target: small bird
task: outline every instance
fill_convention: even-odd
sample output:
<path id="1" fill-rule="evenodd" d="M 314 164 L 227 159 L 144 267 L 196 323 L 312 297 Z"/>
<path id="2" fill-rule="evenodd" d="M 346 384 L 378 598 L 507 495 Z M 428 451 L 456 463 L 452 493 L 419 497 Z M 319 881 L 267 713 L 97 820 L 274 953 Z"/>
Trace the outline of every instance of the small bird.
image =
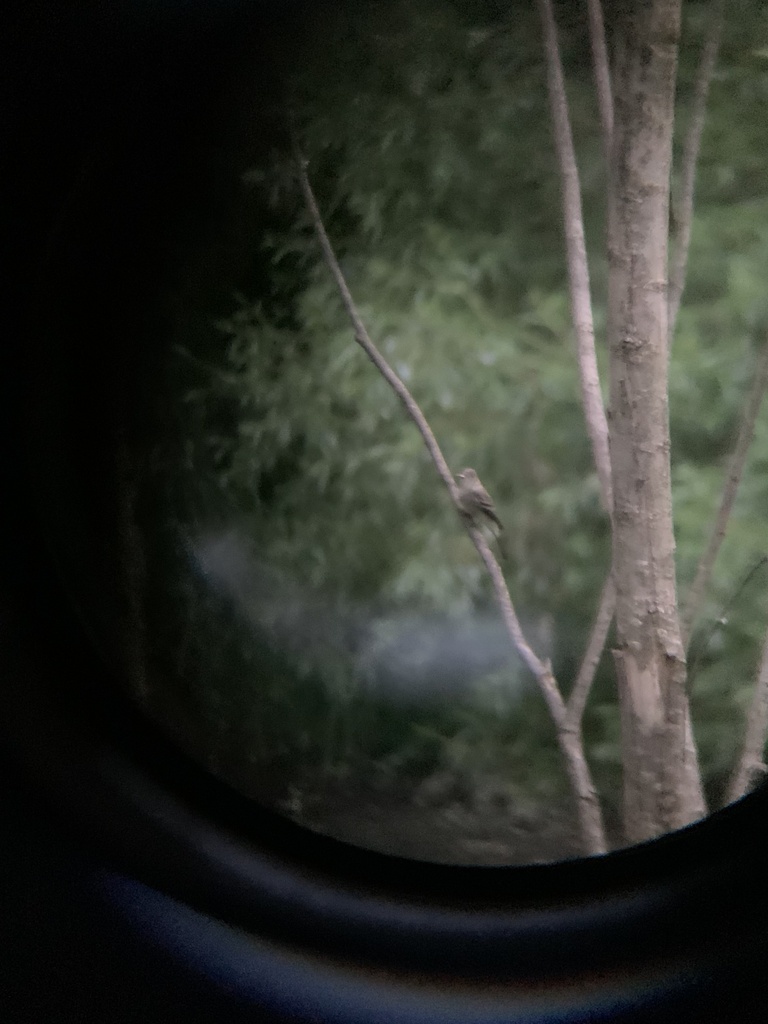
<path id="1" fill-rule="evenodd" d="M 493 501 L 474 470 L 470 468 L 466 468 L 457 474 L 456 478 L 458 485 L 460 509 L 477 526 L 483 515 L 496 526 L 499 532 L 503 531 L 503 526 L 496 512 Z"/>

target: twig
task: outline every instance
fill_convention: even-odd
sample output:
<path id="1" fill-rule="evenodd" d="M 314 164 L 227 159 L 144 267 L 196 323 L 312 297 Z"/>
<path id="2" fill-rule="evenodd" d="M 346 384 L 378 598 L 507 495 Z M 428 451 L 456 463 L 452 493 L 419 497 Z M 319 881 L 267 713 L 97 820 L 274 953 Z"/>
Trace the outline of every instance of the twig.
<path id="1" fill-rule="evenodd" d="M 346 311 L 353 325 L 355 339 L 395 392 L 419 430 L 439 474 L 446 486 L 463 523 L 488 571 L 507 631 L 514 648 L 535 677 L 556 726 L 557 736 L 575 794 L 586 851 L 591 854 L 603 853 L 607 850 L 599 803 L 579 737 L 575 735 L 566 722 L 566 708 L 549 661 L 542 661 L 535 653 L 525 638 L 513 605 L 502 571 L 481 531 L 462 515 L 457 486 L 437 441 L 423 413 L 405 385 L 374 345 L 360 316 L 327 235 L 307 173 L 307 164 L 294 133 L 292 140 L 300 187 L 312 220 L 324 259 L 336 283 Z"/>
<path id="2" fill-rule="evenodd" d="M 708 32 L 704 43 L 695 81 L 692 109 L 681 158 L 681 184 L 679 201 L 675 206 L 676 235 L 669 276 L 668 303 L 668 349 L 671 349 L 685 281 L 693 215 L 693 204 L 696 170 L 705 120 L 707 97 L 717 58 L 724 17 L 724 0 L 715 0 Z"/>
<path id="3" fill-rule="evenodd" d="M 568 719 L 573 726 L 580 725 L 588 697 L 605 644 L 615 611 L 616 595 L 612 575 L 610 572 L 604 583 L 598 608 L 581 665 L 567 703 Z"/>
<path id="4" fill-rule="evenodd" d="M 741 757 L 732 778 L 728 791 L 726 802 L 731 803 L 746 794 L 766 773 L 766 766 L 763 760 L 763 756 L 768 728 L 768 631 L 766 631 L 762 649 L 760 665 L 752 701 L 748 712 L 744 745 Z"/>
<path id="5" fill-rule="evenodd" d="M 589 31 L 597 96 L 603 139 L 606 167 L 610 167 L 610 157 L 613 129 L 613 99 L 604 23 L 600 0 L 588 0 Z"/>
<path id="6" fill-rule="evenodd" d="M 757 360 L 753 380 L 745 406 L 737 442 L 730 460 L 722 497 L 708 544 L 700 561 L 692 584 L 689 590 L 681 619 L 682 642 L 687 647 L 700 607 L 703 596 L 709 583 L 715 561 L 726 532 L 728 522 L 743 473 L 748 452 L 754 433 L 755 424 L 768 382 L 768 342 L 765 342 Z"/>
<path id="7" fill-rule="evenodd" d="M 564 79 L 551 0 L 539 0 L 544 38 L 548 83 L 555 144 L 561 177 L 563 212 L 572 319 L 576 336 L 578 365 L 585 416 L 601 491 L 601 499 L 605 510 L 611 517 L 613 508 L 612 484 L 607 421 L 600 383 L 595 346 L 589 274 L 584 231 L 579 177 L 569 119 Z"/>
<path id="8" fill-rule="evenodd" d="M 739 599 L 746 588 L 757 573 L 768 561 L 768 554 L 763 554 L 749 569 L 733 592 L 722 606 L 717 616 L 712 620 L 708 629 L 697 646 L 696 656 L 689 662 L 687 685 L 690 693 L 701 661 L 708 649 L 716 630 L 722 625 L 727 623 L 731 610 Z"/>
<path id="9" fill-rule="evenodd" d="M 353 325 L 355 339 L 391 387 L 416 425 L 422 437 L 439 474 L 445 484 L 458 511 L 461 510 L 457 485 L 425 416 L 406 386 L 380 353 L 369 336 L 352 297 L 326 232 L 307 173 L 308 162 L 301 152 L 294 134 L 292 142 L 301 190 L 310 214 L 323 256 L 336 284 L 346 311 Z"/>

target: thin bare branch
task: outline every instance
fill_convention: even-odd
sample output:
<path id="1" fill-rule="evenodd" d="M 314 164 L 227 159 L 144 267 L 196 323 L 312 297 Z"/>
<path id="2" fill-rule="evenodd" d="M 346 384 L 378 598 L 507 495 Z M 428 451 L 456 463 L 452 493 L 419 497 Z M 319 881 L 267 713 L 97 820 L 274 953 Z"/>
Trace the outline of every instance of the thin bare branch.
<path id="1" fill-rule="evenodd" d="M 613 129 L 613 97 L 604 23 L 600 0 L 588 0 L 589 31 L 597 96 L 603 139 L 606 167 L 610 167 L 610 157 Z"/>
<path id="2" fill-rule="evenodd" d="M 685 647 L 689 643 L 704 594 L 709 583 L 715 561 L 726 532 L 729 518 L 733 507 L 754 432 L 755 424 L 768 382 L 768 342 L 765 342 L 756 362 L 753 380 L 744 409 L 737 441 L 730 459 L 724 489 L 709 541 L 700 561 L 692 584 L 689 590 L 681 618 L 681 626 Z"/>
<path id="3" fill-rule="evenodd" d="M 583 223 L 579 176 L 569 118 L 564 78 L 551 0 L 538 0 L 543 30 L 548 82 L 555 145 L 561 174 L 563 213 L 571 308 L 577 346 L 577 359 L 585 417 L 600 485 L 602 503 L 610 517 L 613 509 L 613 495 L 607 421 L 600 383 L 595 346 L 588 264 Z"/>
<path id="4" fill-rule="evenodd" d="M 584 656 L 574 685 L 568 699 L 567 711 L 569 723 L 575 726 L 580 725 L 588 697 L 600 659 L 602 655 L 615 610 L 616 596 L 612 575 L 610 572 L 604 583 L 597 612 L 592 627 Z"/>
<path id="5" fill-rule="evenodd" d="M 501 569 L 482 532 L 465 516 L 460 517 L 488 571 L 509 637 L 514 648 L 536 679 L 556 727 L 557 736 L 575 794 L 585 852 L 592 854 L 604 853 L 607 849 L 600 805 L 584 754 L 580 737 L 567 727 L 565 705 L 549 662 L 540 660 L 525 638 Z M 353 325 L 356 341 L 399 397 L 407 412 L 418 428 L 439 474 L 447 487 L 457 511 L 461 514 L 458 489 L 437 441 L 423 413 L 405 385 L 374 345 L 363 323 L 329 240 L 307 173 L 307 163 L 294 136 L 293 145 L 300 186 L 326 263 L 336 283 L 347 313 Z"/>
<path id="6" fill-rule="evenodd" d="M 326 232 L 316 200 L 307 175 L 307 162 L 294 139 L 294 154 L 298 171 L 299 183 L 326 263 L 335 281 L 347 313 L 353 325 L 356 341 L 390 385 L 420 432 L 439 474 L 446 486 L 457 509 L 460 510 L 459 498 L 457 486 L 436 439 L 423 413 L 406 386 L 380 353 L 369 336 L 352 297 Z"/>
<path id="7" fill-rule="evenodd" d="M 560 171 L 571 308 L 576 338 L 577 358 L 585 417 L 600 485 L 602 502 L 609 516 L 613 516 L 613 491 L 608 439 L 608 427 L 597 362 L 579 176 L 572 136 L 555 20 L 551 0 L 539 0 L 547 68 L 548 86 L 555 144 Z M 568 729 L 576 734 L 581 744 L 581 719 L 610 626 L 615 605 L 615 591 L 610 574 L 604 586 L 582 664 L 568 702 L 567 715 Z M 589 0 L 590 31 L 606 157 L 609 155 L 613 128 L 613 105 L 603 22 L 599 0 Z"/>
<path id="8" fill-rule="evenodd" d="M 585 418 L 600 486 L 603 507 L 611 518 L 613 514 L 613 493 L 607 422 L 596 355 L 588 263 L 584 231 L 579 174 L 574 148 L 556 26 L 551 0 L 539 0 L 546 59 L 548 86 L 555 144 L 560 171 L 571 311 L 576 339 L 577 360 Z M 585 779 L 571 778 L 575 792 L 583 794 L 578 802 L 582 828 L 605 842 L 599 803 L 591 785 L 584 755 L 581 719 L 608 631 L 615 603 L 614 588 L 610 576 L 605 585 L 582 665 L 565 711 L 562 725 L 558 725 L 558 737 L 568 765 L 580 768 L 583 761 Z M 606 153 L 610 152 L 613 114 L 603 26 L 598 3 L 596 24 L 590 24 Z M 569 755 L 566 744 L 579 752 L 580 758 Z M 590 18 L 595 14 L 595 3 L 590 3 Z"/>
<path id="9" fill-rule="evenodd" d="M 690 120 L 683 147 L 681 163 L 681 184 L 678 203 L 674 207 L 675 237 L 669 275 L 668 302 L 668 347 L 670 351 L 685 282 L 693 216 L 693 205 L 696 170 L 705 120 L 708 93 L 717 58 L 724 19 L 724 0 L 715 0 L 708 32 L 704 43 L 694 86 L 694 92 Z"/>
<path id="10" fill-rule="evenodd" d="M 745 739 L 742 754 L 731 781 L 726 802 L 730 803 L 745 795 L 767 772 L 763 757 L 768 729 L 768 631 L 766 631 L 761 656 L 761 661 L 752 701 L 747 717 Z"/>

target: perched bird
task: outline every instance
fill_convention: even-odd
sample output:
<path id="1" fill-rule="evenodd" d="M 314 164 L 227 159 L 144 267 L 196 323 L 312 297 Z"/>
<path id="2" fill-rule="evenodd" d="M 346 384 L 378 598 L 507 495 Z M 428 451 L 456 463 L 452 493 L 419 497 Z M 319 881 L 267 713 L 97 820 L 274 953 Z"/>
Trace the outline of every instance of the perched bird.
<path id="1" fill-rule="evenodd" d="M 477 527 L 483 516 L 492 522 L 497 528 L 499 532 L 503 531 L 503 526 L 496 512 L 493 501 L 474 470 L 470 468 L 464 468 L 456 477 L 459 494 L 459 503 L 462 511 Z"/>

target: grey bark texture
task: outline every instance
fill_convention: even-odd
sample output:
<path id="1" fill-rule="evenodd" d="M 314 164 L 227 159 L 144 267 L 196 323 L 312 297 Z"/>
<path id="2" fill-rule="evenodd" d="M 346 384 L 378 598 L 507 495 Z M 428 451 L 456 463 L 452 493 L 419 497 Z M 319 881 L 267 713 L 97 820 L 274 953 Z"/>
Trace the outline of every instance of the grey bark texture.
<path id="1" fill-rule="evenodd" d="M 667 244 L 675 87 L 681 0 L 628 0 L 619 24 L 613 80 L 615 105 L 608 206 L 610 401 L 610 447 L 614 494 L 613 555 L 618 643 L 614 653 L 621 701 L 624 768 L 624 823 L 627 842 L 640 842 L 688 824 L 705 813 L 685 687 L 686 665 L 677 606 L 671 486 L 667 356 Z"/>

